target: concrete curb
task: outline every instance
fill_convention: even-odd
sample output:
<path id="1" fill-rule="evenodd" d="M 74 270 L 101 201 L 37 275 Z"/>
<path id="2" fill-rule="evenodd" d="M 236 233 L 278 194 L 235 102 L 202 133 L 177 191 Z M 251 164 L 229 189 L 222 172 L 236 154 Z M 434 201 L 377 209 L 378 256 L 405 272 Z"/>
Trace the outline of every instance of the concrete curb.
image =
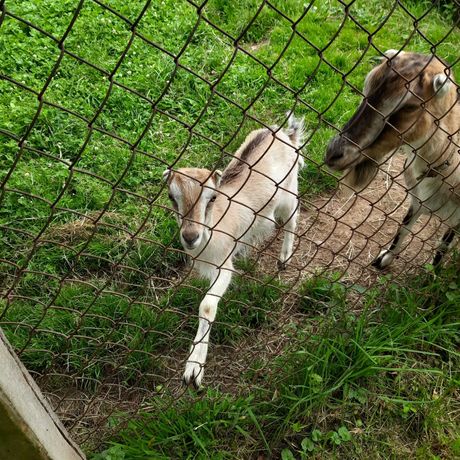
<path id="1" fill-rule="evenodd" d="M 86 456 L 71 439 L 68 433 L 51 408 L 33 379 L 18 358 L 0 329 L 0 460 L 85 460 Z"/>

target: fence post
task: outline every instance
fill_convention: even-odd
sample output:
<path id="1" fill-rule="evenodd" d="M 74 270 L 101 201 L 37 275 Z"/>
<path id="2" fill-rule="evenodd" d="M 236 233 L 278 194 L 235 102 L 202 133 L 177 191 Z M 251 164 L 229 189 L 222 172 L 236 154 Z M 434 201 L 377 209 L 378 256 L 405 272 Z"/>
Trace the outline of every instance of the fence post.
<path id="1" fill-rule="evenodd" d="M 85 460 L 85 456 L 71 438 L 47 402 L 33 379 L 15 354 L 0 328 L 0 460 Z"/>

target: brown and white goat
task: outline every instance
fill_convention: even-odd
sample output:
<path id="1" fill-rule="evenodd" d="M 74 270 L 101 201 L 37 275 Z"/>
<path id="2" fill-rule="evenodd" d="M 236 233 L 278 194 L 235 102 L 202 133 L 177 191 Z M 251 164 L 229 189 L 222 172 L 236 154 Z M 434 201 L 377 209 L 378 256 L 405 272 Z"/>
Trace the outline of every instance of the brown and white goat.
<path id="1" fill-rule="evenodd" d="M 333 170 L 348 171 L 343 181 L 354 189 L 362 189 L 373 179 L 380 165 L 402 146 L 407 157 L 404 170 L 406 186 L 411 198 L 410 207 L 389 249 L 383 249 L 372 265 L 380 269 L 389 265 L 400 250 L 404 238 L 421 215 L 432 213 L 438 216 L 450 228 L 444 235 L 432 263 L 438 264 L 460 228 L 460 109 L 459 88 L 452 77 L 450 67 L 436 56 L 388 50 L 380 64 L 367 75 L 364 86 L 364 98 L 356 112 L 346 124 L 339 135 L 335 136 L 329 144 L 325 159 L 326 164 Z"/>
<path id="2" fill-rule="evenodd" d="M 233 257 L 249 246 L 268 237 L 278 221 L 284 228 L 284 237 L 279 262 L 281 267 L 291 258 L 298 211 L 298 171 L 304 162 L 297 150 L 302 143 L 303 122 L 290 116 L 287 129 L 276 130 L 262 129 L 251 132 L 223 172 L 194 168 L 183 168 L 173 171 L 169 169 L 163 173 L 168 185 L 169 194 L 180 228 L 180 238 L 185 251 L 190 255 L 199 274 L 210 281 L 210 287 L 199 307 L 199 326 L 187 360 L 183 379 L 185 384 L 201 385 L 210 337 L 210 330 L 216 316 L 218 303 L 230 284 L 233 272 Z"/>

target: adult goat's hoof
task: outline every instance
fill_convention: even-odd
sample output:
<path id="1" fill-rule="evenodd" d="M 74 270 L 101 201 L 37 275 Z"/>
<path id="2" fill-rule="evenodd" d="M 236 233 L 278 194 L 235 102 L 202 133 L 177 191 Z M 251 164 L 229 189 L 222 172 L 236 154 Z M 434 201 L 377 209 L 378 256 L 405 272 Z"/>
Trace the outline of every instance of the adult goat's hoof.
<path id="1" fill-rule="evenodd" d="M 377 258 L 373 261 L 371 265 L 376 268 L 380 270 L 382 270 L 389 266 L 394 259 L 394 254 L 389 250 L 385 249 L 380 252 L 380 253 Z"/>

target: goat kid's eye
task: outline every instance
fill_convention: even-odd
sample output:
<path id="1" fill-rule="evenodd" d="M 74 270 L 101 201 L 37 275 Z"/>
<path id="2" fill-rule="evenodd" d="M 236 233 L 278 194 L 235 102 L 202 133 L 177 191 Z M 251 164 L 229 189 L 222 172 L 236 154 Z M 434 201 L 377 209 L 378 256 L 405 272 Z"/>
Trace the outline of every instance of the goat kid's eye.
<path id="1" fill-rule="evenodd" d="M 206 209 L 210 209 L 209 208 L 212 204 L 213 203 L 215 202 L 217 197 L 215 196 L 214 196 L 208 201 Z"/>

